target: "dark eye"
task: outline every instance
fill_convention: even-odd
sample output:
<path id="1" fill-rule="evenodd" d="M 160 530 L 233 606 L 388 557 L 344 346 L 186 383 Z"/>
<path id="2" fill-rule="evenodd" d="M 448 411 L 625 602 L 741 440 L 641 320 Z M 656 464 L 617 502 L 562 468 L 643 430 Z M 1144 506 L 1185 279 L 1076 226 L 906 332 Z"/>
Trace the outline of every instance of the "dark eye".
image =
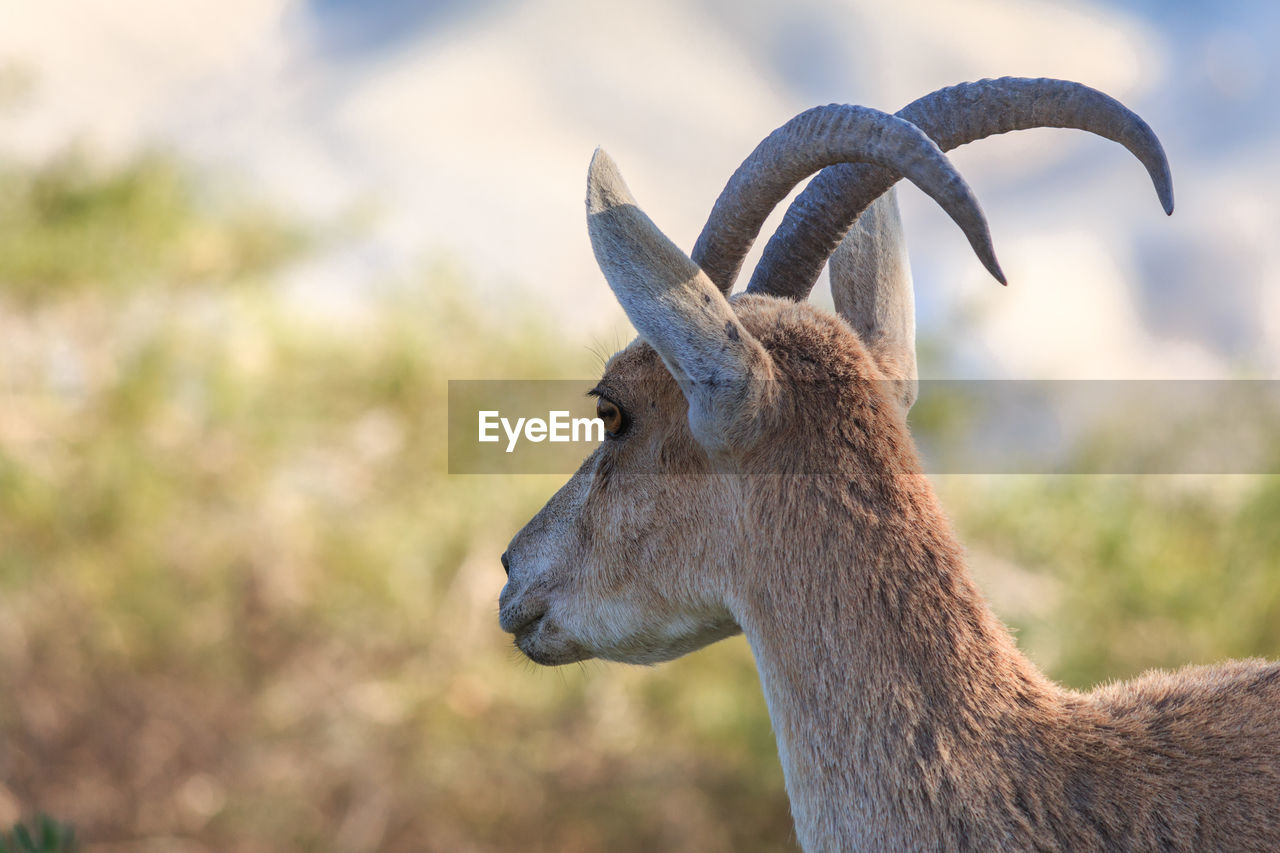
<path id="1" fill-rule="evenodd" d="M 602 398 L 597 398 L 597 417 L 602 420 L 607 434 L 611 437 L 617 437 L 624 431 L 627 425 L 627 419 L 621 409 L 609 400 Z"/>

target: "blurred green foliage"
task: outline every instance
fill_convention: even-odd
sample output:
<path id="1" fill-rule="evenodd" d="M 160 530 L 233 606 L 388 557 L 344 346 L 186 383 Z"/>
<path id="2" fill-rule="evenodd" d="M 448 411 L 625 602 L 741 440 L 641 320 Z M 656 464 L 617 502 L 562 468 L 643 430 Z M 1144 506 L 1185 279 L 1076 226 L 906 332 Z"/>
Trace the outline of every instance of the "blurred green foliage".
<path id="1" fill-rule="evenodd" d="M 171 158 L 155 154 L 140 157 L 117 168 L 103 168 L 82 150 L 72 149 L 42 168 L 0 167 L 0 278 L 7 301 L 21 305 L 43 303 L 83 290 L 103 296 L 120 296 L 132 289 L 162 290 L 250 281 L 297 250 L 302 234 L 269 212 L 241 202 L 230 211 L 211 211 L 196 202 L 196 185 Z"/>
<path id="2" fill-rule="evenodd" d="M 1053 675 L 1071 686 L 1085 688 L 1103 680 L 1128 677 L 1153 667 L 1172 668 L 1190 662 L 1208 663 L 1227 657 L 1280 656 L 1280 476 L 1158 476 L 946 477 L 941 497 L 956 516 L 981 574 L 983 556 L 996 555 L 1022 571 L 1008 583 L 1045 591 L 1030 608 L 997 608 L 1019 631 L 1019 643 Z M 1008 592 L 1017 600 L 1019 590 L 1001 591 L 992 577 L 986 587 L 996 601 Z"/>
<path id="3" fill-rule="evenodd" d="M 15 824 L 9 833 L 0 833 L 0 853 L 70 853 L 76 849 L 73 827 L 62 824 L 46 815 L 41 815 L 34 819 L 35 828 L 31 828 L 25 823 Z"/>
<path id="4" fill-rule="evenodd" d="M 517 328 L 487 315 L 461 275 L 437 268 L 405 288 L 371 291 L 359 312 L 338 316 L 272 284 L 283 263 L 322 246 L 282 216 L 249 203 L 213 202 L 181 166 L 155 155 L 106 169 L 77 153 L 38 168 L 0 167 L 0 696 L 0 822 L 42 810 L 71 822 L 91 849 L 504 851 L 779 850 L 795 844 L 771 731 L 749 654 L 740 637 L 654 670 L 600 664 L 546 671 L 521 660 L 496 626 L 496 597 L 504 579 L 496 555 L 563 478 L 447 476 L 445 463 L 446 381 L 451 378 L 595 375 L 597 359 L 534 318 Z M 1228 654 L 1280 654 L 1276 481 L 1258 478 L 1231 484 L 1144 479 L 947 478 L 940 484 L 987 587 L 1037 659 L 1073 684 Z M 532 304 L 524 314 L 554 322 L 553 309 Z"/>

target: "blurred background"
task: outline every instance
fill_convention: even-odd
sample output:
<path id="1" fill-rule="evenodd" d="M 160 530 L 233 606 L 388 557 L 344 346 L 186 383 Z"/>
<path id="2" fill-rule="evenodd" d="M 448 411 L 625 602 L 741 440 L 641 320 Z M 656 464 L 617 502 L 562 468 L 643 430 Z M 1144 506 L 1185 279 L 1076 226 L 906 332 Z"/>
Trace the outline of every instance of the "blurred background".
<path id="1" fill-rule="evenodd" d="M 952 224 L 912 187 L 901 192 L 917 287 L 925 377 L 1280 379 L 1280 7 L 1266 2 L 903 0 L 895 3 L 690 0 L 604 6 L 579 0 L 192 0 L 178 5 L 147 0 L 0 1 L 0 827 L 43 810 L 70 824 L 93 850 L 717 851 L 795 848 L 774 742 L 748 650 L 740 637 L 654 670 L 599 664 L 545 671 L 522 660 L 496 625 L 500 551 L 564 478 L 446 475 L 446 384 L 449 379 L 591 378 L 632 332 L 594 267 L 581 213 L 585 168 L 595 144 L 608 146 L 646 210 L 687 250 L 730 171 L 768 131 L 806 107 L 838 100 L 893 110 L 940 85 L 999 75 L 1068 77 L 1108 91 L 1142 114 L 1162 138 L 1173 167 L 1178 212 L 1165 219 L 1140 166 L 1118 146 L 1074 132 L 1041 130 L 988 140 L 952 155 L 985 205 L 1010 288 L 989 281 Z M 982 585 L 1035 661 L 1070 686 L 1228 656 L 1280 656 L 1280 481 L 1275 477 L 936 477 Z M 914 417 L 921 434 L 946 436 L 948 410 L 924 401 Z"/>

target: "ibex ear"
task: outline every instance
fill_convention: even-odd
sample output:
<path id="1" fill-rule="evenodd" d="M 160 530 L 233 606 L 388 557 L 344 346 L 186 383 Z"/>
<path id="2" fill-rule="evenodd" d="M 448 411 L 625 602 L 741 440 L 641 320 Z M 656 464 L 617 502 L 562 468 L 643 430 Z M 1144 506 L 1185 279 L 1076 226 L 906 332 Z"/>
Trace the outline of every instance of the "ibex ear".
<path id="1" fill-rule="evenodd" d="M 882 195 L 860 215 L 829 261 L 832 294 L 837 312 L 850 324 L 874 357 L 883 374 L 897 383 L 897 397 L 908 411 L 916 399 L 917 385 L 913 286 L 895 190 L 891 189 Z"/>
<path id="2" fill-rule="evenodd" d="M 697 265 L 663 234 L 637 206 L 611 157 L 597 148 L 589 170 L 587 196 L 588 228 L 597 261 L 614 294 L 642 338 L 654 348 L 681 388 L 689 406 L 689 421 L 694 436 L 710 454 L 727 450 L 747 440 L 772 371 L 770 357 L 740 323 L 724 296 Z"/>

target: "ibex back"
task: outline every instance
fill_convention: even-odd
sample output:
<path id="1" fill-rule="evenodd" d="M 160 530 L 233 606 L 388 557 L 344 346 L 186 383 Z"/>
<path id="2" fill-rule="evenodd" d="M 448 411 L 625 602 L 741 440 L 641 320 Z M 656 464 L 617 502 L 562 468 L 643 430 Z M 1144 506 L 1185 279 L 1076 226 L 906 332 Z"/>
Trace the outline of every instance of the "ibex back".
<path id="1" fill-rule="evenodd" d="M 1159 143 L 1142 120 L 1102 93 L 1063 81 L 1006 79 L 952 87 L 921 99 L 894 116 L 854 107 L 828 107 L 802 114 L 763 141 L 727 184 L 690 258 L 639 210 L 607 154 L 597 151 L 588 178 L 588 228 L 601 270 L 641 337 L 611 358 L 595 391 L 608 437 L 502 555 L 510 577 L 501 597 L 500 623 L 530 659 L 550 666 L 594 657 L 642 664 L 671 659 L 741 630 L 755 655 L 776 736 L 800 843 L 808 850 L 1280 850 L 1280 664 L 1257 660 L 1161 673 L 1080 695 L 1052 683 L 1022 655 L 972 583 L 952 532 L 922 472 L 904 420 L 915 396 L 914 325 L 910 279 L 891 185 L 902 175 L 921 186 L 959 222 L 988 269 L 1000 277 L 982 211 L 942 151 L 990 134 L 1034 126 L 1078 127 L 1122 143 L 1147 166 L 1166 212 L 1173 209 L 1168 167 Z M 788 212 L 743 296 L 727 297 L 743 259 L 768 213 L 799 180 L 823 169 Z M 829 256 L 838 318 L 803 303 Z"/>

